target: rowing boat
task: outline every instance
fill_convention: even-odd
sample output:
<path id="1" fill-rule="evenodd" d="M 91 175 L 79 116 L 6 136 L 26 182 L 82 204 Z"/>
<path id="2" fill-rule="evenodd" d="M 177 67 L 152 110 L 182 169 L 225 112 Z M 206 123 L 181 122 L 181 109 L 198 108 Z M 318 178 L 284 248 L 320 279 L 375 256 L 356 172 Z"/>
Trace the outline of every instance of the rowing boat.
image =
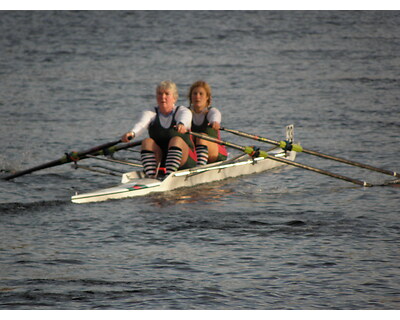
<path id="1" fill-rule="evenodd" d="M 134 171 L 123 174 L 121 184 L 113 187 L 102 189 L 96 191 L 74 195 L 71 199 L 73 203 L 81 203 L 98 202 L 113 199 L 120 199 L 147 195 L 151 193 L 171 191 L 180 188 L 191 187 L 203 184 L 240 176 L 258 173 L 276 168 L 285 164 L 270 159 L 261 157 L 253 158 L 247 155 L 243 155 L 247 158 L 242 160 L 238 159 L 234 161 L 228 160 L 209 165 L 201 166 L 191 169 L 177 171 L 169 175 L 163 180 L 148 178 L 144 175 L 143 171 Z M 294 160 L 296 152 L 286 152 L 281 149 L 276 149 L 273 156 Z"/>
<path id="2" fill-rule="evenodd" d="M 238 150 L 245 153 L 232 159 L 207 165 L 174 172 L 167 176 L 161 174 L 158 178 L 150 178 L 145 176 L 142 165 L 134 162 L 112 157 L 116 151 L 123 150 L 136 151 L 129 148 L 141 145 L 141 140 L 120 145 L 121 140 L 112 141 L 80 152 L 74 151 L 65 154 L 60 159 L 52 161 L 14 173 L 2 178 L 7 181 L 36 171 L 72 162 L 75 169 L 80 168 L 99 173 L 122 176 L 121 184 L 108 188 L 92 192 L 73 195 L 71 199 L 73 203 L 84 203 L 104 201 L 111 199 L 118 199 L 141 196 L 158 192 L 166 192 L 181 188 L 186 188 L 230 178 L 263 172 L 285 165 L 292 166 L 310 171 L 365 187 L 384 186 L 391 186 L 395 187 L 399 185 L 399 179 L 387 181 L 378 184 L 374 184 L 304 164 L 295 162 L 296 153 L 300 152 L 339 162 L 396 177 L 400 177 L 398 172 L 322 153 L 314 150 L 306 149 L 293 141 L 293 125 L 288 125 L 286 129 L 286 141 L 278 141 L 233 129 L 222 128 L 220 129 L 250 139 L 275 145 L 274 149 L 267 152 L 255 147 L 240 145 L 208 136 L 203 134 L 189 131 L 190 135 Z M 78 165 L 77 162 L 87 158 L 94 159 L 132 166 L 141 169 L 135 171 L 127 172 L 99 165 L 91 166 Z"/>
<path id="3" fill-rule="evenodd" d="M 137 170 L 122 174 L 121 184 L 115 186 L 87 193 L 77 194 L 71 197 L 72 203 L 86 203 L 143 196 L 153 193 L 166 192 L 182 188 L 192 187 L 203 184 L 241 176 L 259 173 L 279 167 L 284 166 L 285 164 L 270 158 L 271 157 L 294 161 L 297 152 L 284 150 L 279 147 L 267 152 L 271 156 L 266 158 L 262 157 L 253 157 L 247 154 L 244 154 L 232 159 L 184 170 L 179 170 L 169 175 L 163 179 L 149 178 L 145 176 L 143 170 Z M 286 126 L 286 132 L 287 140 L 293 141 L 293 126 Z"/>

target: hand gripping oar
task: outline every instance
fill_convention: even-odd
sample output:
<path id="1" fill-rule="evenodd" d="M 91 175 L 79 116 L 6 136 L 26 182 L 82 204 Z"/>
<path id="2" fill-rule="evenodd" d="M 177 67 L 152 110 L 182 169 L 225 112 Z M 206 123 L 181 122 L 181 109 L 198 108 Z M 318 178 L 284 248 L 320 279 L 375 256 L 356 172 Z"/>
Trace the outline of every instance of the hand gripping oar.
<path id="1" fill-rule="evenodd" d="M 2 179 L 9 180 L 27 174 L 40 170 L 60 165 L 71 162 L 76 162 L 82 159 L 88 158 L 85 155 L 105 155 L 114 153 L 116 151 L 124 149 L 135 146 L 141 144 L 141 141 L 133 142 L 120 146 L 115 145 L 121 142 L 121 140 L 118 140 L 107 143 L 82 151 L 78 152 L 74 151 L 66 154 L 62 157 L 60 159 L 45 163 L 41 165 L 32 168 L 17 172 L 8 176 L 7 176 Z"/>
<path id="2" fill-rule="evenodd" d="M 275 141 L 267 138 L 261 137 L 247 133 L 232 129 L 224 128 L 219 128 L 222 130 L 244 137 L 259 141 L 264 142 L 278 146 L 284 149 L 293 150 L 298 152 L 302 152 L 313 155 L 319 157 L 328 159 L 359 167 L 370 170 L 397 177 L 399 173 L 392 171 L 375 167 L 370 165 L 364 164 L 354 161 L 321 153 L 319 152 L 303 148 L 299 145 L 294 144 L 291 146 L 285 141 Z"/>
<path id="3" fill-rule="evenodd" d="M 266 151 L 258 150 L 256 148 L 247 146 L 247 147 L 242 146 L 229 142 L 223 141 L 203 134 L 192 132 L 188 132 L 192 135 L 200 138 L 206 140 L 230 147 L 242 151 L 247 154 L 253 157 L 260 157 L 267 158 L 290 165 L 329 176 L 346 181 L 362 186 L 368 187 L 372 187 L 373 185 L 364 181 L 354 179 L 317 168 L 309 166 L 286 159 L 273 156 L 269 155 Z"/>

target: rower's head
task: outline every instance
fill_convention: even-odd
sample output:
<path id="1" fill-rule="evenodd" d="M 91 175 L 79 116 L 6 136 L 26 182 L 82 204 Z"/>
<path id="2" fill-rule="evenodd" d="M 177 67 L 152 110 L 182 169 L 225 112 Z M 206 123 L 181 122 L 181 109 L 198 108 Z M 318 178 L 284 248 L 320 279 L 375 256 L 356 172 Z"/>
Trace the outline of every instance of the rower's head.
<path id="1" fill-rule="evenodd" d="M 156 89 L 156 94 L 157 94 L 161 91 L 170 91 L 171 94 L 172 92 L 174 99 L 175 97 L 175 101 L 177 101 L 179 97 L 178 90 L 176 85 L 174 82 L 167 80 L 159 83 Z"/>
<path id="2" fill-rule="evenodd" d="M 190 105 L 196 107 L 200 109 L 211 106 L 212 95 L 211 97 L 211 88 L 209 84 L 206 82 L 201 80 L 194 82 L 190 88 L 188 96 L 190 103 Z"/>
<path id="3" fill-rule="evenodd" d="M 179 96 L 177 87 L 175 83 L 171 81 L 163 81 L 157 86 L 156 91 L 157 104 L 161 108 L 163 113 L 168 113 L 171 111 Z"/>

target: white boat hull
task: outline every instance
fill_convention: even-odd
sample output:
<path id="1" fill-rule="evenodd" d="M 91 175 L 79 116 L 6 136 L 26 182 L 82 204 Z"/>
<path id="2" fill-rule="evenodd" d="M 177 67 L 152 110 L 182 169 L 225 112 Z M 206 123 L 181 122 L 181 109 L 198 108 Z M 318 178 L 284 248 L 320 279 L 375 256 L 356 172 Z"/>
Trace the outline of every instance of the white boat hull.
<path id="1" fill-rule="evenodd" d="M 122 177 L 121 184 L 110 188 L 102 189 L 92 192 L 74 195 L 71 199 L 73 203 L 83 203 L 98 202 L 113 199 L 121 199 L 147 195 L 151 193 L 171 191 L 177 189 L 191 187 L 203 184 L 240 176 L 258 173 L 273 169 L 282 166 L 286 165 L 282 163 L 268 158 L 260 158 L 252 159 L 248 157 L 244 160 L 233 162 L 229 160 L 185 170 L 180 170 L 170 175 L 162 181 L 155 179 L 151 179 L 144 177 L 143 171 L 134 171 L 126 173 Z M 296 152 L 291 151 L 284 154 L 282 149 L 278 149 L 282 157 L 293 161 L 296 156 Z"/>

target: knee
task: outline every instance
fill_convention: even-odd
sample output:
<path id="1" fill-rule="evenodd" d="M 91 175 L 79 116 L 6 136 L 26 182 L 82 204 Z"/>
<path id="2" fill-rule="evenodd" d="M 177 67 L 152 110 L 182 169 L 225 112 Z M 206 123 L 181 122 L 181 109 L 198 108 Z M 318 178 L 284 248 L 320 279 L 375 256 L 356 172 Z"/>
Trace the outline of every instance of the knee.
<path id="1" fill-rule="evenodd" d="M 150 150 L 154 149 L 155 145 L 155 141 L 151 138 L 147 138 L 143 140 L 141 145 L 142 147 L 142 151 L 143 149 L 146 150 Z"/>
<path id="2" fill-rule="evenodd" d="M 182 148 L 185 144 L 184 140 L 180 137 L 178 136 L 174 136 L 176 137 L 172 137 L 169 142 L 169 147 L 175 146 L 180 147 Z"/>
<path id="3" fill-rule="evenodd" d="M 208 146 L 210 145 L 209 141 L 199 138 L 196 138 L 196 145 L 204 145 Z"/>

